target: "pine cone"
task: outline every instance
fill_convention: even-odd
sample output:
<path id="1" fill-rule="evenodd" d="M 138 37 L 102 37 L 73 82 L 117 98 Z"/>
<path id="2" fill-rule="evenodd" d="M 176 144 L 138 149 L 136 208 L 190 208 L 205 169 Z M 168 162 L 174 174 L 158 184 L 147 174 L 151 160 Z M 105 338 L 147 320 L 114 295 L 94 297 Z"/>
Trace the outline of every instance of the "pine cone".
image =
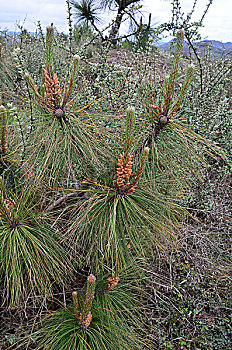
<path id="1" fill-rule="evenodd" d="M 90 311 L 85 318 L 86 319 L 82 319 L 82 314 L 80 314 L 79 318 L 79 322 L 83 330 L 86 331 L 87 329 L 90 325 L 92 319 L 92 315 Z"/>
<path id="2" fill-rule="evenodd" d="M 166 125 L 168 122 L 168 117 L 163 115 L 162 115 L 159 120 L 160 124 L 162 125 Z"/>
<path id="3" fill-rule="evenodd" d="M 114 276 L 113 274 L 112 278 L 108 278 L 108 284 L 107 291 L 114 289 L 114 288 L 118 283 L 120 279 L 118 276 Z"/>
<path id="4" fill-rule="evenodd" d="M 62 118 L 64 114 L 64 111 L 63 110 L 59 108 L 60 109 L 56 109 L 55 112 L 55 116 L 58 118 Z"/>

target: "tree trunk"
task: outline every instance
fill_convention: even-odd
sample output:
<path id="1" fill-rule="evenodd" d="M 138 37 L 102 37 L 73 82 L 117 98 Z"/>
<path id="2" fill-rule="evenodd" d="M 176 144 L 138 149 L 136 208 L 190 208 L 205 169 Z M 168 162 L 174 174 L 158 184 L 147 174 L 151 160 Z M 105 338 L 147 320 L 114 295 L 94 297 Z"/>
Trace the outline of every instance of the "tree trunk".
<path id="1" fill-rule="evenodd" d="M 115 47 L 117 43 L 117 38 L 116 40 L 117 34 L 118 34 L 122 19 L 123 15 L 123 11 L 125 10 L 125 7 L 119 7 L 118 11 L 114 24 L 113 23 L 112 29 L 109 35 L 109 41 L 113 47 Z"/>

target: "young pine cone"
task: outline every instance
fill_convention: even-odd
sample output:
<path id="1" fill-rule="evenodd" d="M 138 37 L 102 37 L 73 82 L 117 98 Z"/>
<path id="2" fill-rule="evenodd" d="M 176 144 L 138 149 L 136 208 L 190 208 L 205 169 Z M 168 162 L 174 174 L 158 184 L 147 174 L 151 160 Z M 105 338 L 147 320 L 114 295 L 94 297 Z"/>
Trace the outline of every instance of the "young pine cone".
<path id="1" fill-rule="evenodd" d="M 132 158 L 134 156 L 128 156 L 125 166 L 125 170 L 124 168 L 125 174 L 125 178 L 127 182 L 128 185 L 129 183 L 129 179 L 132 173 L 132 163 L 133 165 Z"/>
<path id="2" fill-rule="evenodd" d="M 108 278 L 108 284 L 107 291 L 114 289 L 114 288 L 118 283 L 120 279 L 118 276 L 114 276 L 113 274 L 112 278 Z"/>
<path id="3" fill-rule="evenodd" d="M 117 177 L 117 187 L 119 188 L 123 188 L 125 184 L 125 180 L 124 167 L 124 158 L 122 154 L 120 154 L 120 159 L 118 160 Z"/>
<path id="4" fill-rule="evenodd" d="M 82 314 L 80 314 L 79 318 L 79 322 L 83 330 L 84 331 L 88 330 L 87 329 L 90 325 L 92 319 L 92 315 L 90 311 L 85 318 L 86 319 L 82 319 Z"/>

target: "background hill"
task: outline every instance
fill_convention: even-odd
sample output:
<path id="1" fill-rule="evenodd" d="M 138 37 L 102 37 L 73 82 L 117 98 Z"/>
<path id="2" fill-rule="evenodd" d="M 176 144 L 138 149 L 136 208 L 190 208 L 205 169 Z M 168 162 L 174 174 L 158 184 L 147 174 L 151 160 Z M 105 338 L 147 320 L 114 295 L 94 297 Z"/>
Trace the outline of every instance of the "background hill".
<path id="1" fill-rule="evenodd" d="M 214 55 L 218 57 L 219 57 L 226 54 L 231 56 L 232 52 L 232 42 L 228 42 L 224 43 L 216 40 L 202 40 L 204 41 L 197 42 L 196 45 L 199 54 L 202 56 L 206 53 L 209 47 Z M 172 47 L 172 40 L 167 43 L 162 43 L 158 45 L 160 50 L 165 51 L 170 50 Z M 189 55 L 189 53 L 193 50 L 189 50 L 188 44 L 185 41 L 183 51 L 185 55 Z"/>

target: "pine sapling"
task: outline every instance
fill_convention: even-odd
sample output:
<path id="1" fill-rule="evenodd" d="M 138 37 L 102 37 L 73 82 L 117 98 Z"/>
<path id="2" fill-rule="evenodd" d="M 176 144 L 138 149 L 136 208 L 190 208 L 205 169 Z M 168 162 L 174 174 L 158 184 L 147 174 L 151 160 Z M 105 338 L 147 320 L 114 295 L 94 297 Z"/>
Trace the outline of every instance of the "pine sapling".
<path id="1" fill-rule="evenodd" d="M 175 88 L 176 82 L 178 75 L 179 68 L 181 55 L 183 50 L 184 40 L 184 32 L 183 30 L 179 30 L 176 37 L 177 41 L 177 42 L 174 54 L 174 59 L 171 70 L 169 78 L 165 83 L 163 90 L 163 93 L 161 97 L 161 101 L 160 105 L 162 106 L 162 113 L 163 115 L 167 115 L 174 97 Z"/>
<path id="2" fill-rule="evenodd" d="M 146 138 L 143 142 L 142 147 L 151 146 L 152 140 L 155 141 L 159 134 L 161 130 L 173 120 L 173 117 L 176 117 L 177 112 L 181 110 L 181 104 L 191 81 L 193 74 L 193 67 L 191 64 L 188 68 L 180 91 L 176 93 L 176 88 L 178 75 L 180 64 L 181 54 L 183 49 L 184 41 L 184 30 L 179 30 L 177 34 L 177 42 L 174 54 L 174 58 L 170 74 L 169 76 L 165 77 L 161 91 L 159 100 L 158 105 L 154 104 L 149 104 L 149 119 L 152 127 L 152 131 Z"/>
<path id="3" fill-rule="evenodd" d="M 45 65 L 48 72 L 49 76 L 52 76 L 53 74 L 53 61 L 52 63 L 53 57 L 53 51 L 54 33 L 54 27 L 52 22 L 51 25 L 47 27 L 46 32 L 46 38 L 45 57 Z"/>
<path id="4" fill-rule="evenodd" d="M 74 312 L 77 318 L 78 322 L 81 327 L 83 331 L 86 331 L 90 325 L 92 319 L 92 315 L 91 310 L 94 297 L 96 279 L 91 273 L 87 280 L 87 287 L 86 294 L 82 303 L 81 307 L 79 307 L 79 303 L 77 295 L 77 292 L 73 292 L 72 295 L 73 298 Z"/>
<path id="5" fill-rule="evenodd" d="M 68 101 L 71 93 L 73 89 L 75 82 L 75 77 L 77 72 L 78 66 L 79 60 L 80 62 L 80 57 L 77 55 L 75 55 L 73 61 L 73 65 L 69 80 L 68 88 L 66 92 L 66 86 L 64 89 L 63 96 L 61 104 L 62 108 L 64 108 Z"/>
<path id="6" fill-rule="evenodd" d="M 69 79 L 68 88 L 66 88 L 66 83 L 62 94 L 60 87 L 60 83 L 56 73 L 53 73 L 53 69 L 51 64 L 52 60 L 47 58 L 46 59 L 46 65 L 43 66 L 43 72 L 41 80 L 41 93 L 39 93 L 31 77 L 28 73 L 25 74 L 25 78 L 32 90 L 39 106 L 45 110 L 51 112 L 57 119 L 60 123 L 61 120 L 66 121 L 65 116 L 65 111 L 71 95 L 75 82 L 75 77 L 78 67 L 78 63 L 80 59 L 78 55 L 74 55 L 73 66 Z M 46 58 L 49 52 L 51 56 L 52 54 L 51 48 L 46 50 Z M 49 38 L 48 34 L 46 38 Z"/>

